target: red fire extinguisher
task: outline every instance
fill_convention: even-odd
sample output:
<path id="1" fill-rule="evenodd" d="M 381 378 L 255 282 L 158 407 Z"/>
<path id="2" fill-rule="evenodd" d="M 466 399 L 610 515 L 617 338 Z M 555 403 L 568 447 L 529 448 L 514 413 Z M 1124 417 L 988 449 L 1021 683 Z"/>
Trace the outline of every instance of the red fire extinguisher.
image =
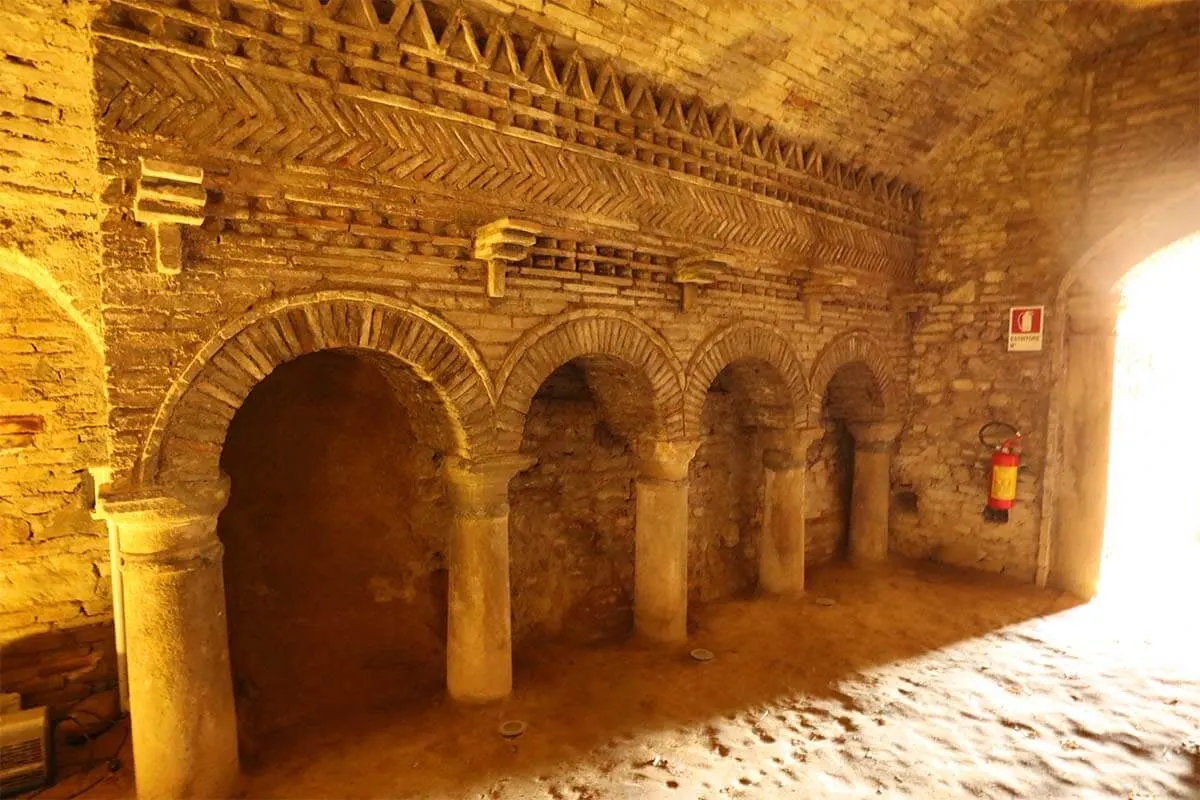
<path id="1" fill-rule="evenodd" d="M 980 440 L 986 444 L 990 444 L 987 434 L 999 428 L 1005 428 L 1012 432 L 993 450 L 990 462 L 990 485 L 987 505 L 985 509 L 985 518 L 993 521 L 1004 522 L 1008 521 L 1008 514 L 1015 501 L 1019 471 L 1022 434 L 1014 427 L 1006 423 L 992 422 L 980 429 Z"/>

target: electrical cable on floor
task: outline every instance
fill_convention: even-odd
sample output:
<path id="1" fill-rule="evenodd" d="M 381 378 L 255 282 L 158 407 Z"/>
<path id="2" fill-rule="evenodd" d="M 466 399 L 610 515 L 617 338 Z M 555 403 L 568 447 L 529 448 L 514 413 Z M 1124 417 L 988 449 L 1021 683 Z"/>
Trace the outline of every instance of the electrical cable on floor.
<path id="1" fill-rule="evenodd" d="M 110 771 L 90 783 L 70 794 L 65 796 L 62 800 L 72 800 L 91 790 L 110 779 L 118 773 L 119 769 L 111 769 L 110 765 Z"/>
<path id="2" fill-rule="evenodd" d="M 109 771 L 71 794 L 65 796 L 62 800 L 72 800 L 78 797 L 115 776 L 124 765 L 118 757 L 128 741 L 130 730 L 126 725 L 121 738 L 112 754 L 106 758 Z M 78 774 L 86 774 L 94 769 L 100 761 L 89 758 L 84 768 Z M 108 726 L 101 732 L 106 732 L 126 717 L 122 714 L 110 722 Z"/>
<path id="3" fill-rule="evenodd" d="M 87 785 L 66 796 L 63 800 L 71 800 L 94 788 L 118 773 L 123 766 L 119 757 L 129 738 L 130 730 L 126 725 L 121 738 L 112 754 L 102 758 L 96 758 L 93 753 L 95 740 L 123 721 L 129 719 L 124 712 L 108 720 L 95 713 L 77 706 L 91 698 L 85 698 L 68 709 L 67 713 L 54 723 L 54 729 L 64 721 L 71 720 L 78 726 L 80 732 L 64 736 L 64 742 L 70 746 L 76 747 L 86 743 L 88 749 L 83 765 L 65 778 L 90 773 L 102 760 L 107 762 L 109 771 Z M 88 732 L 77 715 L 87 715 L 101 724 L 97 730 Z M 46 791 L 62 782 L 62 776 L 58 776 L 58 780 L 25 796 L 27 800 L 39 797 Z"/>

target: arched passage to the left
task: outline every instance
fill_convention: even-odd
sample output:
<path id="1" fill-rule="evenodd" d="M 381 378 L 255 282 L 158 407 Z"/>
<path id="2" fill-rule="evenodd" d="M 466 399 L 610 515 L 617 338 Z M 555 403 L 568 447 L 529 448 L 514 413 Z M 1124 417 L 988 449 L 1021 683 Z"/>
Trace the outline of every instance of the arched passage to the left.
<path id="1" fill-rule="evenodd" d="M 81 699 L 116 682 L 119 666 L 114 644 L 109 542 L 104 525 L 91 518 L 93 491 L 89 470 L 109 464 L 104 356 L 95 328 L 41 264 L 17 252 L 0 247 L 0 666 L 0 692 L 21 694 L 26 706 L 49 706 L 54 717 L 64 714 Z"/>

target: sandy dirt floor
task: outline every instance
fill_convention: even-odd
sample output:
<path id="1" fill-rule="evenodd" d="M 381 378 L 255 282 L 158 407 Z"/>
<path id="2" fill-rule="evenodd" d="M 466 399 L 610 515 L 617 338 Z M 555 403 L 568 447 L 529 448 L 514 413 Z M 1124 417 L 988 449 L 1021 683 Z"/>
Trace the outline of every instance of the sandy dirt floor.
<path id="1" fill-rule="evenodd" d="M 500 706 L 462 708 L 436 697 L 423 709 L 382 709 L 371 718 L 318 724 L 289 732 L 246 769 L 245 797 L 355 797 L 582 800 L 586 798 L 1071 798 L 1199 798 L 1200 790 L 1200 591 L 1193 590 L 1186 605 L 1145 592 L 1074 607 L 1070 599 L 993 578 L 930 567 L 894 567 L 874 574 L 836 565 L 810 574 L 809 594 L 801 601 L 752 600 L 700 608 L 689 646 L 709 648 L 717 655 L 710 663 L 696 663 L 685 651 L 665 652 L 624 644 L 585 650 L 547 650 L 517 664 L 515 696 Z M 130 795 L 132 782 L 128 765 L 84 795 L 98 798 Z M 63 798 L 103 773 L 73 777 L 42 796 Z M 511 742 L 498 735 L 497 726 L 513 718 L 527 722 L 528 732 Z"/>

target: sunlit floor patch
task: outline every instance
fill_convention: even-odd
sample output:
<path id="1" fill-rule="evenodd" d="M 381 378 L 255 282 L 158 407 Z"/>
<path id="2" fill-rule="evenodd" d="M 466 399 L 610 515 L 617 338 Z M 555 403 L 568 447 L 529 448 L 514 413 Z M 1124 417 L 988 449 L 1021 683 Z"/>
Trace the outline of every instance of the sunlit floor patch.
<path id="1" fill-rule="evenodd" d="M 532 663 L 518 664 L 515 697 L 497 706 L 463 708 L 440 700 L 423 709 L 382 709 L 371 718 L 316 721 L 275 742 L 246 779 L 247 797 L 548 798 L 769 798 L 773 797 L 1052 798 L 1197 797 L 1200 791 L 1200 659 L 1179 642 L 1195 640 L 1187 605 L 1159 608 L 1154 616 L 1120 613 L 1127 605 L 1104 600 L 1078 607 L 1060 596 L 982 576 L 922 567 L 868 574 L 837 566 L 816 572 L 805 601 L 743 601 L 702 609 L 690 645 L 712 649 L 714 660 L 697 663 L 685 648 L 669 653 L 629 645 L 591 650 L 546 650 Z M 515 718 L 529 724 L 523 736 L 508 740 L 497 733 L 500 723 Z M 126 778 L 103 784 L 92 797 L 131 792 Z M 816 606 L 815 597 L 835 598 L 834 606 Z"/>

